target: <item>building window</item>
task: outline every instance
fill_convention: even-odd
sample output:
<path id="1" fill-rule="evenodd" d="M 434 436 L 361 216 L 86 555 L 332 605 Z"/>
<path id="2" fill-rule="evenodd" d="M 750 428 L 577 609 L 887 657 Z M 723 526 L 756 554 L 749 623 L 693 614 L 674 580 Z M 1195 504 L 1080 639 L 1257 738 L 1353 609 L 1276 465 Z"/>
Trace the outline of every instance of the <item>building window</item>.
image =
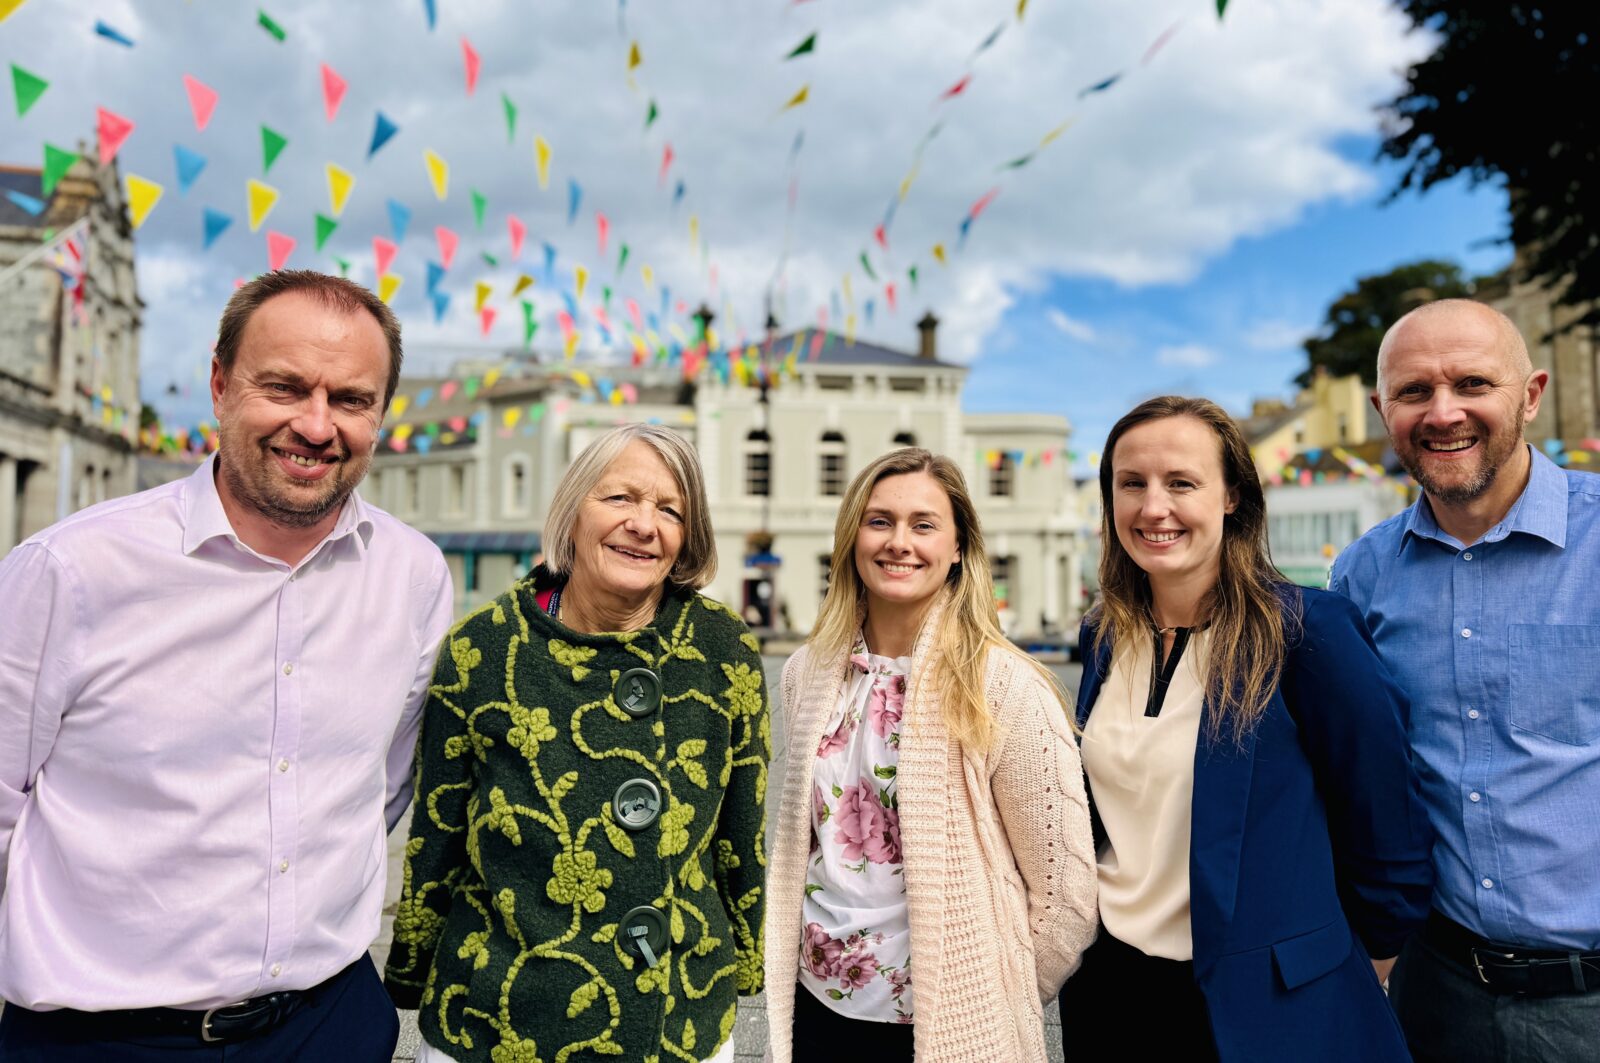
<path id="1" fill-rule="evenodd" d="M 770 437 L 766 429 L 755 429 L 747 434 L 744 458 L 744 494 L 749 497 L 771 497 L 771 466 Z"/>
<path id="2" fill-rule="evenodd" d="M 467 465 L 453 465 L 448 468 L 447 477 L 447 512 L 454 515 L 463 515 L 466 509 L 467 487 Z"/>
<path id="3" fill-rule="evenodd" d="M 834 429 L 823 432 L 819 449 L 819 493 L 825 497 L 843 497 L 846 482 L 846 450 L 844 435 Z"/>
<path id="4" fill-rule="evenodd" d="M 896 446 L 903 447 L 913 447 L 917 446 L 917 439 L 914 433 L 909 431 L 902 431 L 895 434 L 892 441 Z"/>
<path id="5" fill-rule="evenodd" d="M 506 459 L 503 489 L 503 507 L 505 514 L 513 516 L 525 516 L 531 511 L 531 469 L 529 461 L 525 455 L 515 454 Z"/>
<path id="6" fill-rule="evenodd" d="M 830 584 L 832 559 L 831 554 L 823 554 L 818 556 L 819 582 L 819 590 L 818 599 L 819 603 L 825 600 Z"/>
<path id="7" fill-rule="evenodd" d="M 1017 574 L 1015 556 L 994 556 L 989 559 L 996 606 L 997 610 L 1010 608 L 1014 590 L 1013 581 Z"/>
<path id="8" fill-rule="evenodd" d="M 1337 416 L 1337 437 L 1341 443 L 1348 442 L 1348 415 L 1340 412 Z"/>
<path id="9" fill-rule="evenodd" d="M 989 494 L 993 497 L 1013 497 L 1015 482 L 1015 460 L 1009 452 L 1000 452 L 996 461 L 989 468 Z"/>
<path id="10" fill-rule="evenodd" d="M 418 515 L 422 508 L 421 504 L 420 469 L 413 467 L 405 470 L 405 476 L 403 482 L 403 510 L 410 515 Z"/>

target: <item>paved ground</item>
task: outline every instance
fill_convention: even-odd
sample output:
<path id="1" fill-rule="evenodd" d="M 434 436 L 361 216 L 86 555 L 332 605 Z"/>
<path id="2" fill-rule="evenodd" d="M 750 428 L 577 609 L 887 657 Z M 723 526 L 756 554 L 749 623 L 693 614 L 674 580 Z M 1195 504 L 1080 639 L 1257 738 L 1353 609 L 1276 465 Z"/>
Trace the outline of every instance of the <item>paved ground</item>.
<path id="1" fill-rule="evenodd" d="M 738 1061 L 761 1061 L 766 1046 L 767 1030 L 764 1006 L 761 997 L 741 999 L 739 1016 L 734 1033 Z M 389 894 L 381 934 L 370 950 L 375 962 L 381 967 L 389 945 L 392 916 L 399 895 L 400 879 L 397 854 L 403 848 L 408 824 L 402 823 L 390 838 Z M 773 702 L 774 767 L 769 787 L 769 794 L 781 794 L 782 772 L 782 752 L 785 744 L 779 678 L 783 657 L 764 658 Z M 414 1012 L 400 1012 L 401 1034 L 394 1060 L 409 1063 L 414 1059 L 418 1040 Z M 1062 1061 L 1059 1020 L 1053 1003 L 1046 1016 L 1048 1045 L 1053 1063 Z M 1071 692 L 1076 690 L 1080 668 L 1076 665 L 1064 665 L 1054 669 Z"/>

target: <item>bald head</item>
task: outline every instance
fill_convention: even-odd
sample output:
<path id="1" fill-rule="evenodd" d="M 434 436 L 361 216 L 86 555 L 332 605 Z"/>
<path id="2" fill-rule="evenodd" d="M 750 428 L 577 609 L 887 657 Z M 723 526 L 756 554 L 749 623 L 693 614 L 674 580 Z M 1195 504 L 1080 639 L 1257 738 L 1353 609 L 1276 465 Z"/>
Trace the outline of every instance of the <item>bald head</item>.
<path id="1" fill-rule="evenodd" d="M 1444 299 L 1422 305 L 1401 317 L 1386 333 L 1380 345 L 1377 361 L 1378 392 L 1385 395 L 1386 370 L 1397 350 L 1426 351 L 1443 354 L 1453 350 L 1469 349 L 1488 350 L 1503 358 L 1506 369 L 1519 380 L 1525 380 L 1534 372 L 1525 342 L 1515 325 L 1507 316 L 1482 303 L 1467 299 Z"/>

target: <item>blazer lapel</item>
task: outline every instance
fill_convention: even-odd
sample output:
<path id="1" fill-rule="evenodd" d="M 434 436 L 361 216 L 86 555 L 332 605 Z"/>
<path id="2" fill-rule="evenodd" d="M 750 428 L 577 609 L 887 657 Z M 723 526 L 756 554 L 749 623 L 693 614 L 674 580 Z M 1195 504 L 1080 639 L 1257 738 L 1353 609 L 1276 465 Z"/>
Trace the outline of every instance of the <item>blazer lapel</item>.
<path id="1" fill-rule="evenodd" d="M 1222 932 L 1235 913 L 1241 853 L 1249 804 L 1256 740 L 1253 732 L 1240 744 L 1235 743 L 1228 724 L 1214 742 L 1207 740 L 1204 723 L 1196 746 L 1190 848 L 1191 928 L 1198 974 L 1219 955 Z"/>

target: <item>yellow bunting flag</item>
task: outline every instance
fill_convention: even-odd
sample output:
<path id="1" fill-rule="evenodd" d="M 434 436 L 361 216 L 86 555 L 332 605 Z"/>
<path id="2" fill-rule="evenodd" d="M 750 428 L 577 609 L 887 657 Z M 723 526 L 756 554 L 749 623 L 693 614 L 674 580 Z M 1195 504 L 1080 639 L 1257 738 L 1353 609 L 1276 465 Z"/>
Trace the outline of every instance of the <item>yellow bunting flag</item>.
<path id="1" fill-rule="evenodd" d="M 583 266 L 577 266 L 574 270 L 575 294 L 576 299 L 581 302 L 583 298 L 588 278 L 588 272 Z"/>
<path id="2" fill-rule="evenodd" d="M 480 281 L 475 284 L 475 304 L 474 308 L 475 312 L 481 312 L 492 293 L 492 285 L 487 282 Z"/>
<path id="3" fill-rule="evenodd" d="M 592 388 L 592 380 L 586 372 L 580 369 L 571 370 L 571 379 L 580 387 L 586 389 Z"/>
<path id="4" fill-rule="evenodd" d="M 942 265 L 947 264 L 947 260 L 944 245 L 941 243 L 933 245 L 931 252 L 936 260 Z"/>
<path id="5" fill-rule="evenodd" d="M 653 287 L 654 279 L 654 273 L 652 267 L 647 264 L 641 265 L 641 278 L 646 288 L 649 289 Z"/>
<path id="6" fill-rule="evenodd" d="M 275 188 L 251 178 L 247 183 L 248 215 L 250 232 L 257 232 L 279 198 L 279 193 Z"/>
<path id="7" fill-rule="evenodd" d="M 522 407 L 518 406 L 506 409 L 502 416 L 503 425 L 507 428 L 514 428 L 520 419 L 522 412 Z"/>
<path id="8" fill-rule="evenodd" d="M 785 104 L 781 110 L 785 111 L 801 105 L 808 101 L 809 93 L 809 85 L 805 85 Z"/>
<path id="9" fill-rule="evenodd" d="M 129 173 L 125 178 L 129 214 L 132 227 L 138 230 L 161 197 L 164 190 L 162 185 L 139 176 Z"/>
<path id="10" fill-rule="evenodd" d="M 720 344 L 717 331 L 712 327 L 708 326 L 706 329 L 706 342 L 709 349 L 716 350 L 720 348 Z"/>
<path id="11" fill-rule="evenodd" d="M 429 176 L 436 198 L 442 201 L 446 199 L 448 190 L 449 168 L 447 162 L 432 150 L 428 149 L 423 153 Z"/>
<path id="12" fill-rule="evenodd" d="M 579 342 L 579 336 L 576 330 L 567 333 L 564 339 L 564 357 L 568 360 L 572 360 L 577 350 Z"/>
<path id="13" fill-rule="evenodd" d="M 622 405 L 624 401 L 624 395 L 620 388 L 612 390 L 609 401 L 613 405 Z"/>
<path id="14" fill-rule="evenodd" d="M 535 279 L 531 276 L 527 274 L 520 274 L 516 282 L 511 294 L 513 298 L 518 296 L 529 287 L 535 283 Z"/>
<path id="15" fill-rule="evenodd" d="M 0 21 L 3 21 L 17 9 L 26 0 L 0 0 Z"/>
<path id="16" fill-rule="evenodd" d="M 482 387 L 486 390 L 493 387 L 496 382 L 501 378 L 501 371 L 498 369 L 491 369 L 487 371 L 482 379 Z"/>
<path id="17" fill-rule="evenodd" d="M 549 143 L 541 136 L 535 136 L 535 153 L 537 168 L 538 183 L 541 190 L 548 189 L 551 158 L 551 149 Z"/>
<path id="18" fill-rule="evenodd" d="M 638 42 L 634 41 L 630 45 L 627 63 L 627 69 L 630 74 L 642 64 L 642 57 L 640 48 Z"/>
<path id="19" fill-rule="evenodd" d="M 392 434 L 393 438 L 399 440 L 406 440 L 413 434 L 413 425 L 407 423 L 396 425 Z"/>
<path id="20" fill-rule="evenodd" d="M 688 222 L 689 236 L 691 244 L 699 244 L 699 225 L 697 215 L 691 214 Z"/>
<path id="21" fill-rule="evenodd" d="M 905 200 L 912 186 L 918 175 L 920 168 L 920 160 L 912 168 L 902 180 L 899 187 L 898 197 L 901 202 Z"/>
<path id="22" fill-rule="evenodd" d="M 853 307 L 854 303 L 852 292 L 851 275 L 847 274 L 843 276 L 842 287 L 843 295 L 846 305 Z"/>
<path id="23" fill-rule="evenodd" d="M 1029 0 L 1018 0 L 1016 8 L 1016 17 L 1020 22 L 1024 17 L 1028 1 Z"/>
<path id="24" fill-rule="evenodd" d="M 403 282 L 403 278 L 393 274 L 385 274 L 379 278 L 379 297 L 386 304 L 390 303 Z"/>
<path id="25" fill-rule="evenodd" d="M 855 341 L 856 327 L 856 316 L 854 313 L 847 315 L 845 323 L 845 336 L 847 344 L 853 345 Z"/>
<path id="26" fill-rule="evenodd" d="M 402 416 L 410 404 L 410 400 L 409 396 L 402 394 L 394 397 L 390 406 L 390 411 L 391 415 L 397 417 Z"/>
<path id="27" fill-rule="evenodd" d="M 1047 133 L 1040 142 L 1039 146 L 1044 147 L 1052 142 L 1068 130 L 1076 122 L 1076 116 L 1068 119 Z"/>
<path id="28" fill-rule="evenodd" d="M 353 175 L 335 164 L 329 163 L 325 166 L 329 194 L 330 212 L 335 218 L 341 215 L 355 182 Z"/>

